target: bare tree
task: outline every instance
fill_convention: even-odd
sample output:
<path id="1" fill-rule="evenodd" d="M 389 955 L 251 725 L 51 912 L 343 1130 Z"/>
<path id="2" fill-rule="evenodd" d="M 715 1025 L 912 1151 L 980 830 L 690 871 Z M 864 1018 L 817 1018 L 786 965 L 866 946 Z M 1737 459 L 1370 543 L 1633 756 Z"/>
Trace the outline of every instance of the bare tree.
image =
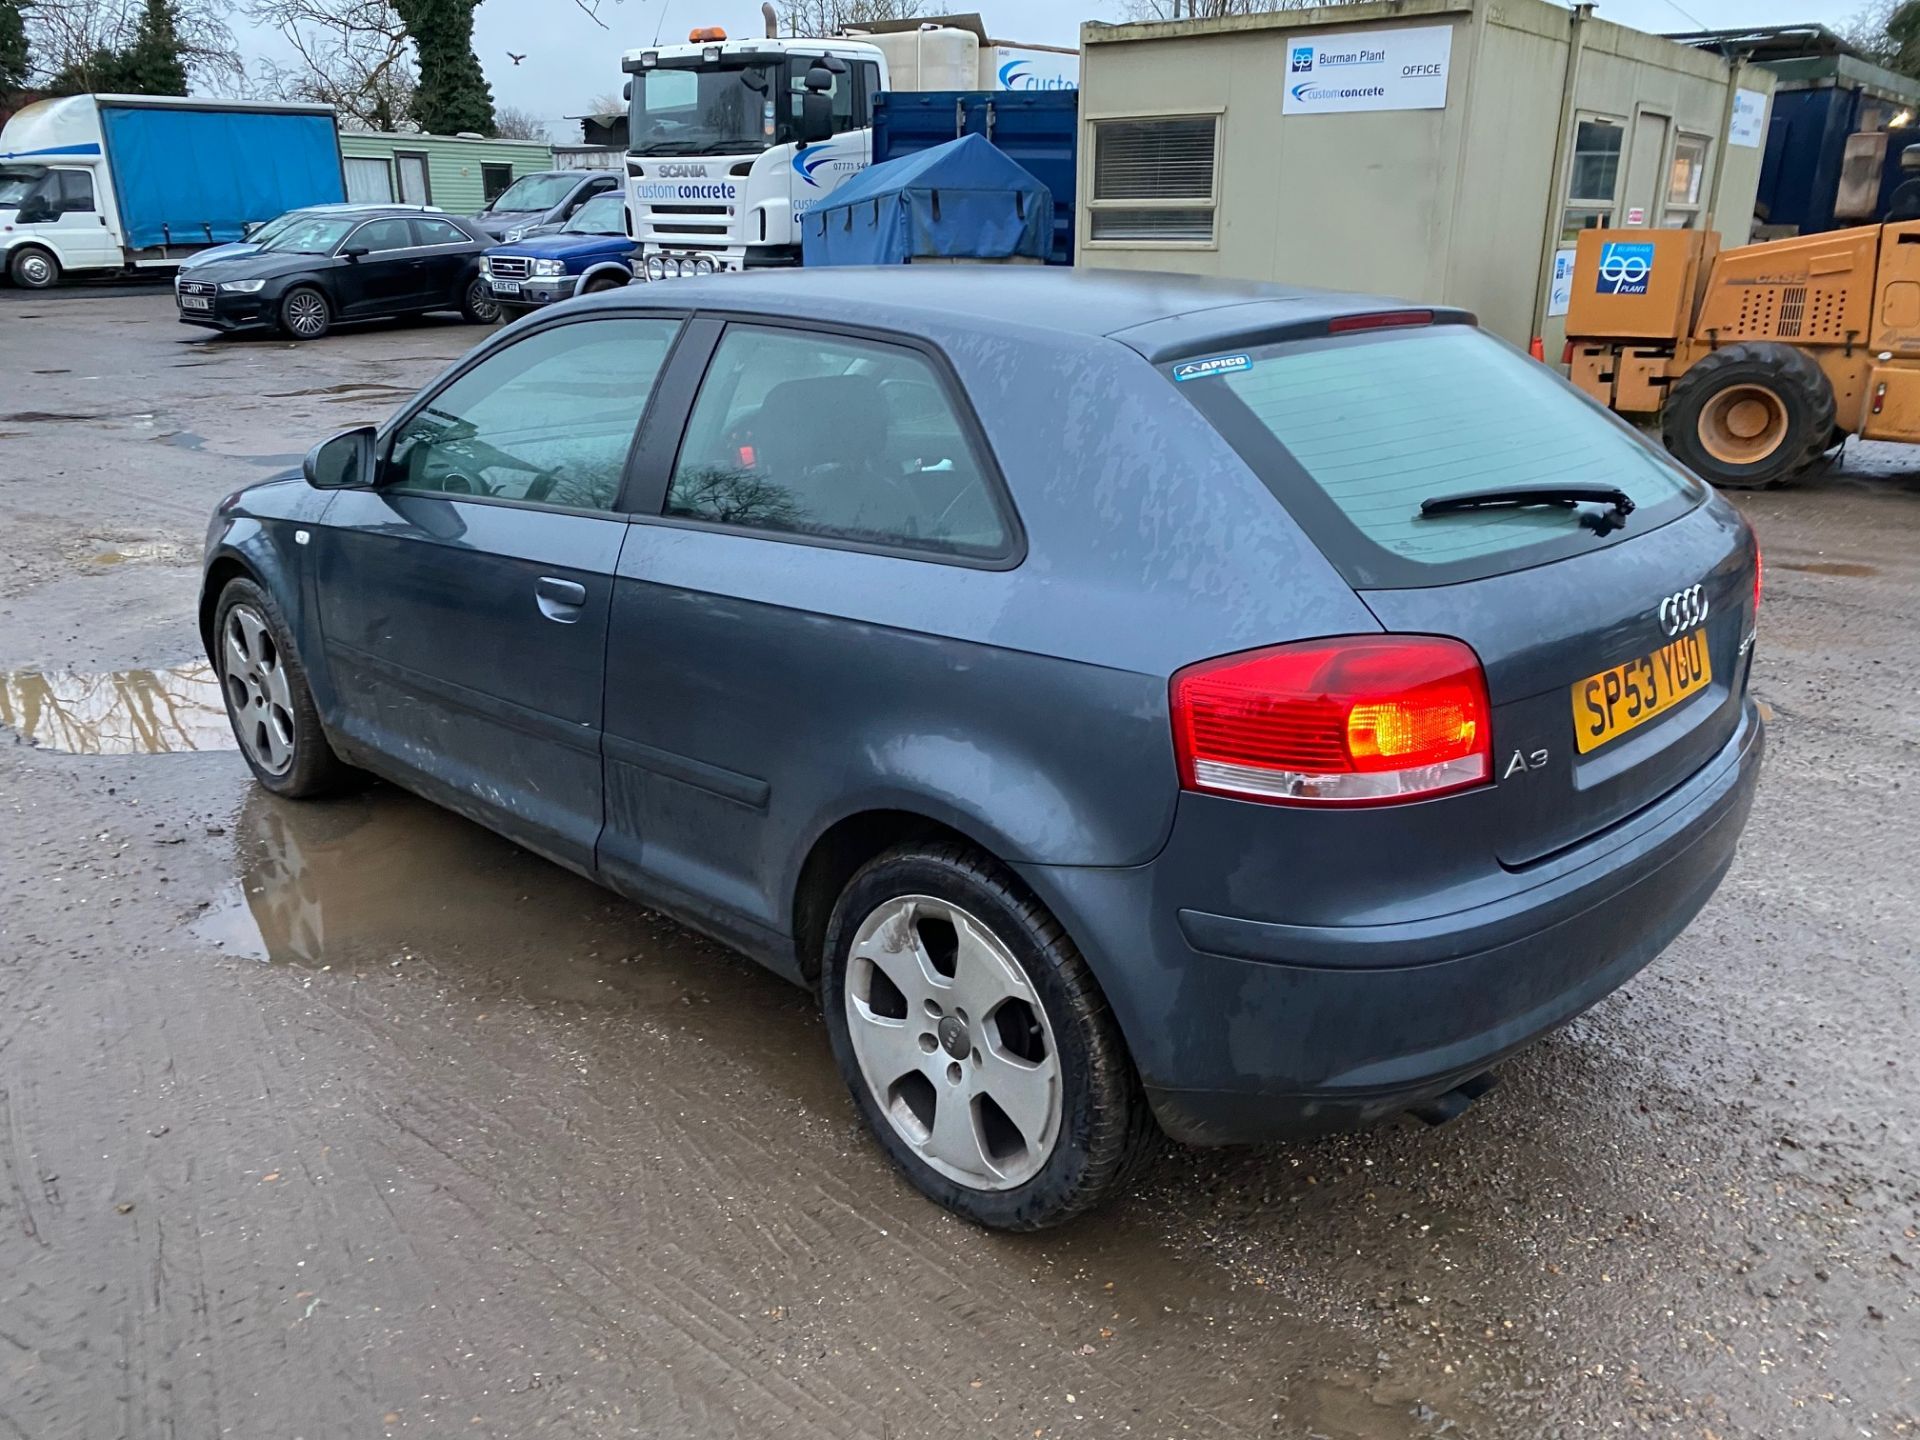
<path id="1" fill-rule="evenodd" d="M 929 13 L 929 0 L 785 0 L 778 6 L 781 23 L 789 35 L 799 37 L 822 37 L 838 34 L 846 29 L 881 20 L 913 19 Z"/>
<path id="2" fill-rule="evenodd" d="M 496 106 L 495 115 L 494 135 L 499 138 L 551 143 L 552 135 L 547 123 L 531 112 L 523 109 Z"/>
<path id="3" fill-rule="evenodd" d="M 254 23 L 276 29 L 296 57 L 289 65 L 266 62 L 259 70 L 255 87 L 280 97 L 333 104 L 349 127 L 389 132 L 405 128 L 416 80 L 410 40 L 402 23 L 387 0 L 249 0 L 246 13 Z"/>
<path id="4" fill-rule="evenodd" d="M 1330 0 L 1126 0 L 1125 10 L 1129 19 L 1145 21 L 1162 21 L 1186 19 L 1210 19 L 1243 14 L 1270 13 L 1311 8 L 1324 4 Z"/>
<path id="5" fill-rule="evenodd" d="M 23 9 L 34 82 L 44 82 L 57 75 L 85 76 L 105 53 L 123 50 L 132 42 L 145 8 L 144 0 L 35 0 Z M 237 86 L 245 74 L 226 18 L 232 7 L 231 0 L 175 0 L 176 26 L 180 56 L 195 86 Z"/>

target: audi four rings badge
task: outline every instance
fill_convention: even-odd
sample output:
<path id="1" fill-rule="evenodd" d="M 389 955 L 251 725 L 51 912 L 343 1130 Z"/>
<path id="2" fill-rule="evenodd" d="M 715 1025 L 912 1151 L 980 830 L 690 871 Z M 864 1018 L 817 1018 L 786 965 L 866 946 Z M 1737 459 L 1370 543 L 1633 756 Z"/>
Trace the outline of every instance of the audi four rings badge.
<path id="1" fill-rule="evenodd" d="M 1661 601 L 1657 613 L 1659 623 L 1667 636 L 1674 637 L 1703 623 L 1707 617 L 1710 603 L 1702 585 L 1697 584 L 1667 597 Z"/>

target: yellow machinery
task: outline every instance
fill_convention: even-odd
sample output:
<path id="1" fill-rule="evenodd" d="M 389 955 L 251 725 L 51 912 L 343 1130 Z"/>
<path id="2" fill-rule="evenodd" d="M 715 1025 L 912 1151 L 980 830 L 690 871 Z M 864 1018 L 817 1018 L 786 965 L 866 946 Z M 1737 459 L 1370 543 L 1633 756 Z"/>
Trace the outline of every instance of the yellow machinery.
<path id="1" fill-rule="evenodd" d="M 1590 395 L 1630 418 L 1659 417 L 1667 449 L 1717 486 L 1752 487 L 1780 483 L 1848 436 L 1920 443 L 1920 220 L 1850 229 L 1720 250 L 1714 234 L 1682 230 L 1612 229 L 1584 231 L 1579 237 L 1567 331 L 1571 379 Z"/>

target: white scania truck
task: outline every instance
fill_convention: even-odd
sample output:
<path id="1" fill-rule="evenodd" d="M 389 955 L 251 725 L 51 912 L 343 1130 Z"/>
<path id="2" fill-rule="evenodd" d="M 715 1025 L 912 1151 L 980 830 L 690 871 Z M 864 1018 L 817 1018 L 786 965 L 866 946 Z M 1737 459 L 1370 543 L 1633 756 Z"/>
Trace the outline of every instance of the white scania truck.
<path id="1" fill-rule="evenodd" d="M 800 217 L 873 161 L 873 100 L 882 91 L 1070 89 L 1078 85 L 1078 52 L 990 40 L 974 15 L 937 23 L 882 26 L 825 39 L 730 39 L 718 28 L 694 29 L 688 43 L 629 51 L 623 56 L 629 98 L 628 219 L 648 278 L 800 263 Z"/>

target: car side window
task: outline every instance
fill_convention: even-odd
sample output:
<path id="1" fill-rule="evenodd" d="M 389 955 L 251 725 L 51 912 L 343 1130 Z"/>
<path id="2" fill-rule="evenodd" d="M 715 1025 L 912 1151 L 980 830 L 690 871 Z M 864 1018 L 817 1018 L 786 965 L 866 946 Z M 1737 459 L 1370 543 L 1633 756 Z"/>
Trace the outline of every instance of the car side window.
<path id="1" fill-rule="evenodd" d="M 408 220 L 400 218 L 389 218 L 370 221 L 356 229 L 344 242 L 342 248 L 364 247 L 374 253 L 411 248 L 413 243 Z"/>
<path id="2" fill-rule="evenodd" d="M 449 221 L 437 219 L 415 218 L 410 222 L 413 228 L 414 244 L 420 246 L 456 245 L 472 243 L 470 237 Z"/>
<path id="3" fill-rule="evenodd" d="M 60 213 L 91 212 L 96 209 L 92 179 L 83 171 L 59 171 L 58 176 L 59 191 L 56 207 Z"/>
<path id="4" fill-rule="evenodd" d="M 835 539 L 975 558 L 1003 558 L 1011 549 L 1012 531 L 993 482 L 945 386 L 929 360 L 915 349 L 835 335 L 731 325 L 716 350 L 697 396 L 668 490 L 666 514 L 754 530 Z"/>
<path id="5" fill-rule="evenodd" d="M 611 511 L 617 501 L 633 436 L 681 322 L 668 319 L 606 318 L 543 329 L 487 357 L 439 392 L 397 432 L 383 476 L 385 490 L 480 497 Z"/>

